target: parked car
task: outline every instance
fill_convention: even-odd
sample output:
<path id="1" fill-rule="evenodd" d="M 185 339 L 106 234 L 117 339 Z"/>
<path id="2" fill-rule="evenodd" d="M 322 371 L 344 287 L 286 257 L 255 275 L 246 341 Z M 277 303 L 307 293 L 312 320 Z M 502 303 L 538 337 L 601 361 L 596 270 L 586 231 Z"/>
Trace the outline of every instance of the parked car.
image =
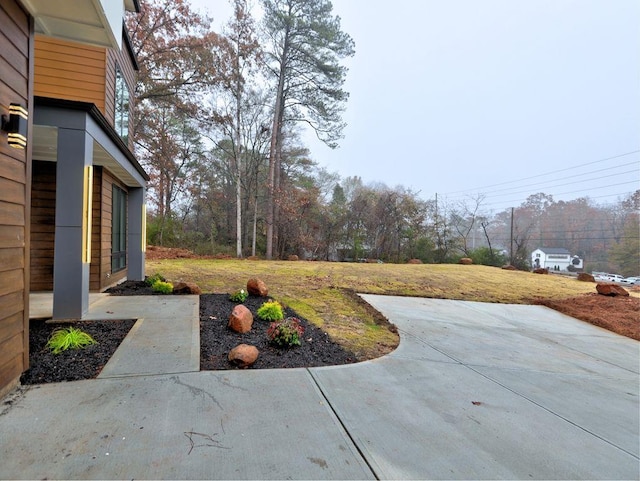
<path id="1" fill-rule="evenodd" d="M 621 282 L 624 278 L 623 276 L 615 274 L 601 273 L 598 274 L 594 276 L 595 281 L 606 282 Z"/>
<path id="2" fill-rule="evenodd" d="M 620 282 L 629 285 L 640 285 L 640 277 L 636 276 L 631 276 L 633 277 L 628 277 L 621 280 Z"/>

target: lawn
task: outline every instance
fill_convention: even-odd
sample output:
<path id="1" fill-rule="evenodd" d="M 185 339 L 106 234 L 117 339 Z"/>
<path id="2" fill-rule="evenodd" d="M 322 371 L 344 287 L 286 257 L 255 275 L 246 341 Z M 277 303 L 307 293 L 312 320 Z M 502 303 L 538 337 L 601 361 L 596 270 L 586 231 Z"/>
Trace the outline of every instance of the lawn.
<path id="1" fill-rule="evenodd" d="M 374 358 L 393 350 L 398 342 L 398 336 L 381 322 L 379 314 L 365 304 L 355 293 L 362 293 L 426 297 L 487 302 L 529 304 L 541 299 L 563 299 L 595 292 L 594 284 L 579 282 L 573 278 L 554 275 L 543 275 L 476 265 L 413 265 L 287 261 L 259 261 L 228 259 L 182 259 L 146 260 L 147 276 L 159 272 L 173 282 L 183 281 L 197 283 L 205 293 L 230 293 L 246 286 L 247 280 L 253 277 L 261 278 L 269 287 L 269 295 L 294 309 L 300 315 L 324 330 L 335 340 L 355 354 L 360 360 Z"/>

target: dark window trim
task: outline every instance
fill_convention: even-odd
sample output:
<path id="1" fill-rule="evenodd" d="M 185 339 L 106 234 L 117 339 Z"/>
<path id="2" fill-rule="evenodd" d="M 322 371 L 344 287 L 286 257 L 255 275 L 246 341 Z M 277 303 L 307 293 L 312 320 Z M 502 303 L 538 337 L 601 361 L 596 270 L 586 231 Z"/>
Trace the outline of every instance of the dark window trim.
<path id="1" fill-rule="evenodd" d="M 128 196 L 127 192 L 115 184 L 112 184 L 112 210 L 111 214 L 112 218 L 111 249 L 111 272 L 115 273 L 127 268 L 127 210 Z"/>

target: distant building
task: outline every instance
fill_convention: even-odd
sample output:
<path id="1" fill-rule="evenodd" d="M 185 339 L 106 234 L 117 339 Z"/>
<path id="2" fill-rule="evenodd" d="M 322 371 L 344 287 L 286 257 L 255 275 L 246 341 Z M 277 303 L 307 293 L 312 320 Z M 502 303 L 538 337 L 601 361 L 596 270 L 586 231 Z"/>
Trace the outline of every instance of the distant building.
<path id="1" fill-rule="evenodd" d="M 552 271 L 572 271 L 570 272 L 581 271 L 583 268 L 583 260 L 576 255 L 572 256 L 569 250 L 562 248 L 538 248 L 531 253 L 531 264 L 534 269 L 539 268 L 546 268 Z"/>

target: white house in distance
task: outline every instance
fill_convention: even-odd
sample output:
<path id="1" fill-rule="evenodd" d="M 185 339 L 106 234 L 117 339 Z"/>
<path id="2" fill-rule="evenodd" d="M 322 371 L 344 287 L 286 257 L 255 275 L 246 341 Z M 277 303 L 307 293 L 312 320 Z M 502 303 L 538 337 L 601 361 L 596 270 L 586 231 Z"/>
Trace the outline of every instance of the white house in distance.
<path id="1" fill-rule="evenodd" d="M 553 271 L 575 271 L 583 269 L 583 260 L 577 256 L 572 256 L 568 250 L 563 248 L 545 248 L 547 247 L 534 250 L 531 255 L 531 264 L 534 269 L 539 268 L 546 268 Z"/>

